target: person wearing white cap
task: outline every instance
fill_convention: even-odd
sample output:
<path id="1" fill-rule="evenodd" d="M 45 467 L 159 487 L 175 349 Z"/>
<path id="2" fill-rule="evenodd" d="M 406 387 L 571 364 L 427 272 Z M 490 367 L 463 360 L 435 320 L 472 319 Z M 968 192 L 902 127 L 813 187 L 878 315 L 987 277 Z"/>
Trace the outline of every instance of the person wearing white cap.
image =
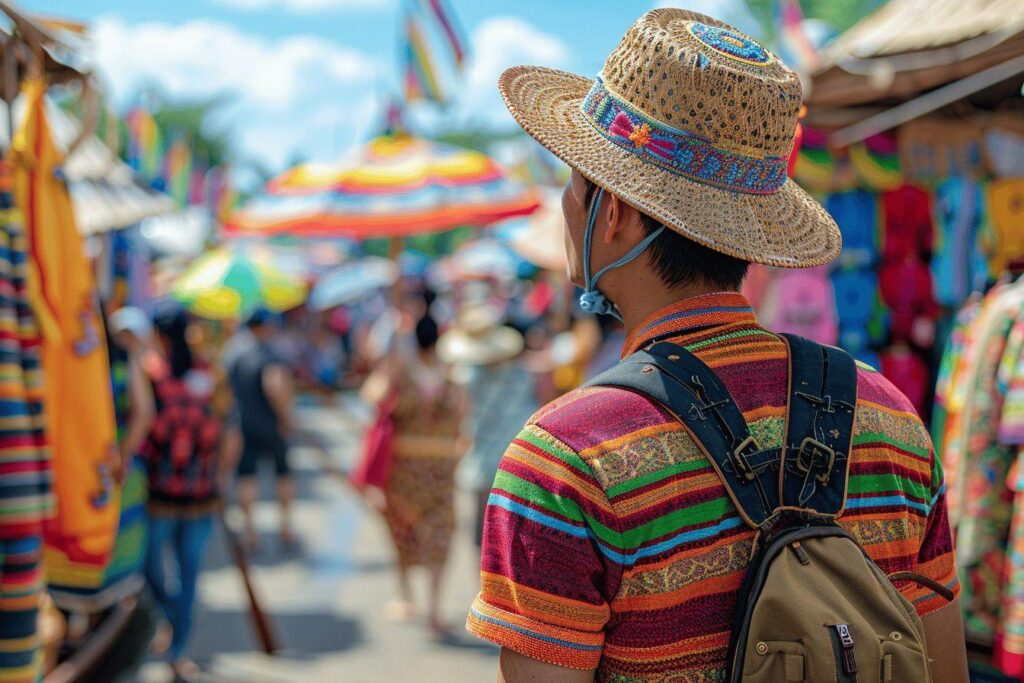
<path id="1" fill-rule="evenodd" d="M 464 310 L 457 318 L 455 326 L 440 337 L 437 352 L 441 360 L 464 371 L 469 411 L 463 429 L 471 444 L 457 471 L 457 481 L 461 488 L 472 492 L 477 505 L 477 512 L 474 539 L 479 546 L 482 538 L 483 521 L 492 482 L 507 444 L 516 436 L 522 425 L 539 406 L 534 378 L 520 360 L 526 342 L 520 332 L 501 323 L 500 313 L 491 306 L 478 305 Z"/>

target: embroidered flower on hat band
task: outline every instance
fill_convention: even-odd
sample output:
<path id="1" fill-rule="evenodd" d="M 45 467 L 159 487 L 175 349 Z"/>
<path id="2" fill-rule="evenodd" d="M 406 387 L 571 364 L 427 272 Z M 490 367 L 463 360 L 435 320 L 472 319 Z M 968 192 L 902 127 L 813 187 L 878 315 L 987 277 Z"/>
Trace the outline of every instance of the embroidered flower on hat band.
<path id="1" fill-rule="evenodd" d="M 668 126 L 642 113 L 608 90 L 599 76 L 581 107 L 584 117 L 605 137 L 614 144 L 635 154 L 642 160 L 679 175 L 698 182 L 738 193 L 764 195 L 778 191 L 786 181 L 787 158 L 780 156 L 753 157 L 717 147 L 708 138 Z"/>

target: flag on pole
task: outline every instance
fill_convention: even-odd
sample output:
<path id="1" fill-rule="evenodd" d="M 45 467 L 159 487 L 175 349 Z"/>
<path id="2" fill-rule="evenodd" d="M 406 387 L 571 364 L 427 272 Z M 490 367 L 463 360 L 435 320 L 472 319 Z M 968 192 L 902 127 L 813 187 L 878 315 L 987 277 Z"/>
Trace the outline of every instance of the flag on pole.
<path id="1" fill-rule="evenodd" d="M 817 50 L 807 35 L 803 25 L 804 15 L 799 0 L 778 0 L 776 15 L 776 20 L 778 27 L 778 52 L 788 64 L 800 71 L 808 72 L 812 70 L 817 62 Z"/>
<path id="2" fill-rule="evenodd" d="M 444 102 L 444 97 L 437 75 L 437 71 L 423 31 L 419 21 L 415 15 L 410 12 L 406 15 L 405 34 L 405 88 L 407 101 L 418 101 L 427 100 L 435 102 Z"/>
<path id="3" fill-rule="evenodd" d="M 176 200 L 181 207 L 185 206 L 188 202 L 191 179 L 192 159 L 191 151 L 184 138 L 179 138 L 169 147 L 164 164 L 164 176 L 166 192 Z"/>
<path id="4" fill-rule="evenodd" d="M 221 165 L 211 168 L 206 175 L 207 196 L 211 213 L 220 222 L 224 223 L 236 207 L 238 202 L 238 196 L 231 182 L 229 167 Z"/>
<path id="5" fill-rule="evenodd" d="M 462 34 L 454 14 L 447 5 L 446 0 L 422 0 L 425 4 L 427 9 L 437 22 L 451 50 L 456 67 L 460 69 L 463 65 L 466 56 Z"/>
<path id="6" fill-rule="evenodd" d="M 151 180 L 157 176 L 160 171 L 160 165 L 163 143 L 160 129 L 151 113 L 140 107 L 136 107 L 128 112 L 125 117 L 125 122 L 128 133 L 128 163 L 146 179 Z"/>

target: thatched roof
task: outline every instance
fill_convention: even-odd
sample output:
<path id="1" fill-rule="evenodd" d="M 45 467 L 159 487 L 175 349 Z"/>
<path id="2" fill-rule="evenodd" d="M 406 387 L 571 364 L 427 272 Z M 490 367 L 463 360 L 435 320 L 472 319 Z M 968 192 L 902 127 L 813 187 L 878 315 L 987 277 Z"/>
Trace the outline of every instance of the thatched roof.
<path id="1" fill-rule="evenodd" d="M 1019 0 L 891 0 L 843 34 L 823 52 L 821 62 L 813 76 L 808 101 L 810 107 L 838 107 L 907 100 L 921 93 L 1003 63 L 1024 54 L 1024 3 Z"/>

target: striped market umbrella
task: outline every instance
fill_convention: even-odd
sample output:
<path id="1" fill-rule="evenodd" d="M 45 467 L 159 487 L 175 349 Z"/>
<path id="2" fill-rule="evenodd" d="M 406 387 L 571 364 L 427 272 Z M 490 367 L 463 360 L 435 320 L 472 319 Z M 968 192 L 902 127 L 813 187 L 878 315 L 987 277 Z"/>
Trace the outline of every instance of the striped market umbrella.
<path id="1" fill-rule="evenodd" d="M 297 166 L 268 182 L 265 193 L 234 214 L 225 226 L 229 232 L 307 236 L 341 236 L 357 239 L 404 236 L 440 231 L 462 226 L 477 226 L 533 212 L 539 204 L 535 192 L 508 179 L 499 165 L 486 154 L 402 134 L 377 137 L 360 150 L 350 162 L 336 165 L 308 164 Z"/>
<path id="2" fill-rule="evenodd" d="M 197 316 L 216 320 L 239 319 L 262 307 L 274 312 L 281 312 L 303 304 L 307 295 L 307 286 L 302 280 L 279 271 L 265 254 L 251 255 L 226 249 L 217 249 L 202 256 L 176 281 L 172 289 L 171 295 Z"/>

